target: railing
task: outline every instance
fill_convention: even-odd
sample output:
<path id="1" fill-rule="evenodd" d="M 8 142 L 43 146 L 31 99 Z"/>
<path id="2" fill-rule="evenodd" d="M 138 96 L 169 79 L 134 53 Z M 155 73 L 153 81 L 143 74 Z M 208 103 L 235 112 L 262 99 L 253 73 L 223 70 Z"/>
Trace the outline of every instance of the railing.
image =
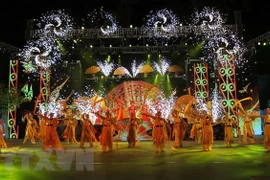
<path id="1" fill-rule="evenodd" d="M 176 52 L 178 51 L 179 53 L 187 50 L 187 47 L 185 47 L 177 45 L 170 45 L 166 46 L 140 46 L 122 47 L 95 47 L 89 48 L 89 52 L 93 53 L 97 53 L 105 55 L 110 54 L 139 54 L 158 53 L 169 53 Z"/>
<path id="2" fill-rule="evenodd" d="M 130 38 L 145 37 L 145 38 L 154 36 L 154 33 L 153 28 L 142 27 L 136 28 L 137 27 L 133 28 L 118 28 L 115 32 L 108 35 L 104 34 L 101 30 L 102 29 L 73 29 L 68 35 L 68 37 L 79 37 L 83 39 L 105 38 Z M 199 26 L 195 26 L 189 25 L 191 26 L 179 26 L 172 35 L 173 36 L 177 37 L 186 35 L 192 33 L 201 34 L 201 29 Z M 37 30 L 30 31 L 30 37 L 34 38 L 39 36 L 42 32 L 44 30 L 41 29 Z M 224 27 L 233 31 L 237 31 L 235 25 L 225 25 Z"/>

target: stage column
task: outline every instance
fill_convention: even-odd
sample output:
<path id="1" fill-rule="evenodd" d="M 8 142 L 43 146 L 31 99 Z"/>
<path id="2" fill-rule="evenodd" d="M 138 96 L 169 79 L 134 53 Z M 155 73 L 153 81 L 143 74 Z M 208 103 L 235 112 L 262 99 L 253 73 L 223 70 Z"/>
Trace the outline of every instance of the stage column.
<path id="1" fill-rule="evenodd" d="M 8 104 L 8 120 L 7 122 L 8 126 L 8 130 L 9 138 L 13 139 L 17 139 L 18 137 L 18 128 L 16 125 L 17 108 L 15 104 Z M 12 95 L 17 93 L 18 85 L 18 71 L 19 61 L 17 60 L 10 60 L 10 64 L 9 79 L 9 86 L 10 92 L 8 92 Z"/>
<path id="2" fill-rule="evenodd" d="M 218 59 L 217 63 L 218 63 L 219 84 L 219 88 L 223 98 L 222 103 L 223 111 L 229 113 L 230 117 L 236 120 L 238 120 L 236 113 L 237 109 L 235 111 L 233 108 L 237 98 L 236 81 L 235 62 L 235 58 L 234 54 L 230 52 L 225 49 L 224 48 L 220 54 L 219 53 L 217 59 Z"/>
<path id="3" fill-rule="evenodd" d="M 198 63 L 194 64 L 194 86 L 195 96 L 200 99 L 202 99 L 206 104 L 209 100 L 209 92 L 208 75 L 208 65 L 205 63 Z"/>

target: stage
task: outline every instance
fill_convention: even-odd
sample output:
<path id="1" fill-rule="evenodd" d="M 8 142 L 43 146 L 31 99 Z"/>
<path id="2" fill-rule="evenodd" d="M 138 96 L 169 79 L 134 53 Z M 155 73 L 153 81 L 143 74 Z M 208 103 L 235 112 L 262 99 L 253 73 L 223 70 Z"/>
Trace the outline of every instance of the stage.
<path id="1" fill-rule="evenodd" d="M 91 148 L 86 143 L 84 149 L 79 148 L 79 144 L 75 144 L 67 145 L 66 142 L 62 142 L 63 146 L 65 150 L 65 154 L 54 152 L 42 152 L 43 143 L 38 142 L 33 145 L 28 141 L 22 145 L 22 139 L 7 139 L 8 149 L 3 149 L 0 157 L 1 179 L 14 179 L 18 180 L 23 179 L 42 179 L 54 179 L 61 180 L 74 179 L 138 179 L 142 180 L 161 179 L 211 179 L 246 179 L 254 179 L 258 180 L 265 179 L 270 179 L 270 152 L 266 152 L 263 145 L 263 136 L 256 136 L 256 143 L 251 145 L 241 146 L 235 143 L 232 148 L 225 147 L 224 141 L 220 140 L 214 142 L 212 151 L 202 151 L 201 145 L 197 145 L 194 141 L 184 141 L 184 147 L 172 150 L 167 141 L 164 153 L 156 153 L 152 141 L 142 141 L 139 147 L 133 148 L 127 148 L 127 142 L 119 142 L 120 149 L 117 151 L 114 144 L 114 151 L 103 153 L 100 146 Z"/>

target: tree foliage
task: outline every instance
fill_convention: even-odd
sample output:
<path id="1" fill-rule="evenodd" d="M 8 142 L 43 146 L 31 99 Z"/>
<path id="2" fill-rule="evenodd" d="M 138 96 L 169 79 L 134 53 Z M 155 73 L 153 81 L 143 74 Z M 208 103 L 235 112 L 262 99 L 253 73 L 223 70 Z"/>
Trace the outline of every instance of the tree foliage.
<path id="1" fill-rule="evenodd" d="M 20 107 L 20 106 L 23 101 L 23 96 L 20 90 L 18 90 L 15 88 L 11 88 L 7 87 L 2 83 L 0 83 L 0 110 L 4 111 L 8 110 L 12 110 L 15 107 Z"/>

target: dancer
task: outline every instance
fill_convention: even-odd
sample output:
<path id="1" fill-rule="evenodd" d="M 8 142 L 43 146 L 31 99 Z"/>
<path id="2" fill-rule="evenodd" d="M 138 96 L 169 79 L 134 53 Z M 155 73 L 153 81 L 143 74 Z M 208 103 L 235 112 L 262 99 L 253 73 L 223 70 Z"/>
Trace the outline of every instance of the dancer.
<path id="1" fill-rule="evenodd" d="M 4 135 L 5 133 L 4 124 L 2 120 L 2 115 L 0 112 L 0 154 L 1 152 L 2 147 L 3 148 L 7 148 L 7 145 L 5 141 Z"/>
<path id="2" fill-rule="evenodd" d="M 224 123 L 224 128 L 225 142 L 227 147 L 231 147 L 232 143 L 234 142 L 233 133 L 233 126 L 238 127 L 238 126 L 234 120 L 233 118 L 230 118 L 228 113 L 226 111 L 225 116 L 221 121 L 220 121 L 214 124 L 214 125 L 218 125 L 219 124 Z"/>
<path id="3" fill-rule="evenodd" d="M 241 110 L 238 113 L 238 115 L 242 117 L 244 122 L 243 127 L 243 144 L 247 144 L 248 142 L 248 141 L 252 144 L 256 143 L 255 142 L 255 134 L 252 122 L 257 118 L 261 116 L 255 116 L 251 115 L 244 110 L 243 108 L 238 108 Z"/>
<path id="4" fill-rule="evenodd" d="M 144 123 L 146 123 L 150 121 L 150 118 L 147 116 L 146 115 L 142 115 L 142 113 L 148 114 L 149 112 L 149 108 L 147 104 L 143 104 L 141 108 L 141 114 L 141 118 Z"/>
<path id="5" fill-rule="evenodd" d="M 39 141 L 44 143 L 44 142 L 46 135 L 46 119 L 44 117 L 47 117 L 47 112 L 45 112 L 43 117 L 41 117 L 39 115 L 40 120 L 39 118 L 39 129 L 37 135 L 37 136 L 39 140 Z"/>
<path id="6" fill-rule="evenodd" d="M 51 146 L 54 150 L 56 150 L 62 151 L 63 150 L 59 137 L 57 133 L 58 120 L 61 120 L 57 118 L 54 118 L 54 113 L 50 112 L 52 113 L 49 113 L 49 117 L 39 114 L 36 115 L 46 120 L 45 121 L 45 138 L 43 144 L 44 142 L 44 151 L 48 151 Z"/>
<path id="7" fill-rule="evenodd" d="M 116 105 L 116 107 L 115 111 L 117 116 L 116 121 L 119 121 L 124 120 L 124 110 L 125 110 L 124 106 L 124 102 L 121 96 L 118 100 L 117 98 Z M 120 149 L 118 144 L 120 140 L 122 134 L 122 130 L 118 124 L 114 123 L 112 127 L 113 130 L 111 131 L 117 132 L 117 136 L 115 142 L 116 140 L 116 148 L 119 149 Z"/>
<path id="8" fill-rule="evenodd" d="M 202 123 L 202 147 L 203 151 L 211 151 L 212 149 L 212 145 L 214 141 L 213 140 L 213 130 L 212 126 L 213 120 L 211 116 L 207 114 L 207 113 L 204 109 L 201 114 L 200 114 L 195 111 L 193 111 L 197 117 L 199 117 Z"/>
<path id="9" fill-rule="evenodd" d="M 190 133 L 190 137 L 191 139 L 195 139 L 195 141 L 198 145 L 199 144 L 201 143 L 202 133 L 202 124 L 199 117 L 195 117 L 194 120 Z"/>
<path id="10" fill-rule="evenodd" d="M 36 130 L 38 125 L 36 120 L 33 118 L 33 114 L 30 112 L 28 112 L 28 113 L 24 115 L 24 119 L 28 120 L 27 121 L 27 123 L 25 131 L 25 135 L 24 139 L 23 144 L 29 139 L 30 140 L 32 144 L 36 144 L 37 130 Z"/>
<path id="11" fill-rule="evenodd" d="M 131 117 L 127 126 L 127 132 L 128 132 L 127 136 L 128 146 L 129 148 L 134 147 L 135 147 L 137 134 L 138 124 L 138 120 L 135 118 Z"/>
<path id="12" fill-rule="evenodd" d="M 110 113 L 108 109 L 105 116 L 103 116 L 98 112 L 95 114 L 103 120 L 102 125 L 103 123 L 102 131 L 100 137 L 100 143 L 102 147 L 102 151 L 105 152 L 108 147 L 109 151 L 110 151 L 114 150 L 112 149 L 113 139 L 113 125 L 115 122 L 116 118 L 112 118 Z"/>
<path id="13" fill-rule="evenodd" d="M 136 112 L 138 108 L 139 107 L 135 106 L 135 103 L 132 99 L 130 102 L 130 105 L 128 109 L 129 114 L 130 118 L 136 118 L 136 114 L 137 116 Z"/>
<path id="14" fill-rule="evenodd" d="M 80 143 L 80 147 L 83 148 L 85 142 L 89 142 L 90 147 L 93 147 L 93 140 L 95 141 L 96 147 L 98 146 L 98 142 L 95 136 L 96 131 L 93 124 L 92 123 L 89 118 L 89 114 L 86 114 L 86 113 L 82 115 L 83 125 L 81 135 Z"/>
<path id="15" fill-rule="evenodd" d="M 160 148 L 161 153 L 162 152 L 164 152 L 165 141 L 166 141 L 167 136 L 166 131 L 165 129 L 168 123 L 167 123 L 165 119 L 161 117 L 161 111 L 157 111 L 157 112 L 154 116 L 150 114 L 143 113 L 141 114 L 149 117 L 152 118 L 154 126 L 153 129 L 152 136 L 153 142 L 155 145 L 155 152 L 158 153 Z"/>
<path id="16" fill-rule="evenodd" d="M 130 102 L 130 105 L 128 109 L 129 117 L 130 118 L 137 121 L 136 124 L 136 136 L 137 136 L 139 128 L 140 124 L 139 126 L 140 122 L 138 118 L 137 120 L 137 114 L 136 110 L 137 111 L 139 107 L 135 106 L 135 103 L 132 99 Z M 138 139 L 136 143 L 136 146 L 139 146 L 140 141 L 140 137 L 138 137 Z"/>
<path id="17" fill-rule="evenodd" d="M 174 137 L 175 138 L 174 143 L 174 145 L 176 148 L 183 147 L 183 142 L 185 135 L 187 127 L 187 124 L 182 117 L 179 117 L 179 112 L 177 110 L 173 110 L 172 115 L 174 121 L 172 137 Z"/>
<path id="18" fill-rule="evenodd" d="M 267 108 L 263 111 L 265 111 L 265 115 L 261 115 L 262 119 L 263 117 L 264 123 L 264 144 L 265 150 L 266 148 L 269 153 L 270 151 L 270 109 L 268 108 Z"/>
<path id="19" fill-rule="evenodd" d="M 117 116 L 117 120 L 123 120 L 124 118 L 124 103 L 122 97 L 120 97 L 120 98 L 116 100 L 116 109 L 115 109 Z"/>
<path id="20" fill-rule="evenodd" d="M 76 139 L 76 137 L 75 130 L 78 123 L 78 121 L 75 117 L 74 119 L 74 116 L 72 112 L 72 109 L 68 108 L 64 114 L 66 119 L 65 121 L 66 125 L 66 127 L 62 135 L 62 136 L 66 141 L 68 145 L 70 143 L 68 142 L 74 143 L 78 143 Z"/>
<path id="21" fill-rule="evenodd" d="M 237 131 L 236 129 L 237 133 L 238 141 L 239 145 L 242 145 L 243 144 L 243 140 L 240 126 L 238 126 L 239 122 L 239 121 L 238 119 L 236 125 L 237 123 Z"/>

